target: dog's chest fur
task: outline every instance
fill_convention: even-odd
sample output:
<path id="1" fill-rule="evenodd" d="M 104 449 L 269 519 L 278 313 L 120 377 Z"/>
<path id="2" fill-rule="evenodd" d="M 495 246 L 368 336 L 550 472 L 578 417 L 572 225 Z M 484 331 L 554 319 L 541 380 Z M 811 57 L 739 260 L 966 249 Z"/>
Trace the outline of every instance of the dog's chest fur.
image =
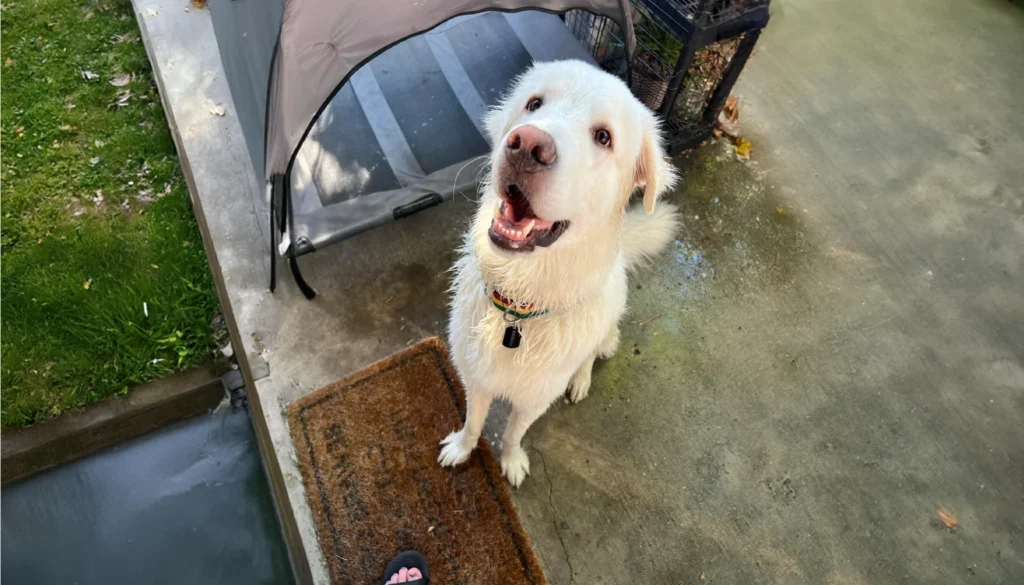
<path id="1" fill-rule="evenodd" d="M 491 304 L 490 291 L 473 256 L 463 258 L 456 273 L 449 331 L 453 359 L 465 383 L 480 391 L 493 393 L 514 403 L 546 405 L 563 395 L 572 376 L 584 361 L 591 356 L 624 311 L 627 291 L 625 270 L 620 267 L 612 271 L 603 285 L 578 306 L 567 310 L 556 310 L 520 321 L 522 342 L 519 348 L 504 348 L 502 341 L 508 324 L 503 313 Z"/>

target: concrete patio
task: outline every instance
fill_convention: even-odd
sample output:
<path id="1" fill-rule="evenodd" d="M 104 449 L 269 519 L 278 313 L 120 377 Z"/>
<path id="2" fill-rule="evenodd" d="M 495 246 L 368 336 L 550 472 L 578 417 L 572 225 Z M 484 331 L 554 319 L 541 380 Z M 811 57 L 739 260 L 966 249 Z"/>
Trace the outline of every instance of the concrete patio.
<path id="1" fill-rule="evenodd" d="M 1004 0 L 934 0 L 916 3 L 774 0 L 772 21 L 739 82 L 742 132 L 755 144 L 751 162 L 736 161 L 724 144 L 711 145 L 678 160 L 685 182 L 670 198 L 685 211 L 685 226 L 674 249 L 636 278 L 618 355 L 597 367 L 590 397 L 578 405 L 557 404 L 526 435 L 534 473 L 513 496 L 552 583 L 1024 583 L 1024 244 L 1024 7 Z M 247 191 L 264 189 L 252 169 L 224 77 L 208 14 L 169 0 L 134 0 L 192 193 L 250 396 L 254 421 L 300 582 L 328 582 L 282 410 L 289 402 L 426 336 L 444 333 L 448 268 L 473 205 L 469 200 L 443 205 L 302 258 L 303 271 L 320 296 L 307 302 L 284 271 L 276 294 L 269 293 L 268 210 L 253 206 Z M 952 531 L 938 516 L 940 507 L 957 516 Z M 488 437 L 502 428 L 500 413 L 492 413 Z M 210 102 L 227 106 L 224 117 L 210 114 Z"/>

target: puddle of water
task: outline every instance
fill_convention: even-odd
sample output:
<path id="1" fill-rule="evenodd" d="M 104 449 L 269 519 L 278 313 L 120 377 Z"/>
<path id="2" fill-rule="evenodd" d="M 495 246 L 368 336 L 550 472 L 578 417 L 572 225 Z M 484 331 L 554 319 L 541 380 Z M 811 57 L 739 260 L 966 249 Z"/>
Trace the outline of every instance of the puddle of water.
<path id="1" fill-rule="evenodd" d="M 249 418 L 244 409 L 232 409 L 215 414 L 199 416 L 4 487 L 2 495 L 2 569 L 0 579 L 5 583 L 105 585 L 111 583 L 215 583 L 225 585 L 261 583 L 292 584 L 293 577 Z"/>

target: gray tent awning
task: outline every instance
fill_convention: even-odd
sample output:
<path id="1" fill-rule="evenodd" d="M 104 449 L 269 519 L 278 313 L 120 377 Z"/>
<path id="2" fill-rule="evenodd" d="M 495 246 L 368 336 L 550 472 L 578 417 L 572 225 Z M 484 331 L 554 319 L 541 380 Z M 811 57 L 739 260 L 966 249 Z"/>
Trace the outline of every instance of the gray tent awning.
<path id="1" fill-rule="evenodd" d="M 276 54 L 271 72 L 265 131 L 266 141 L 265 175 L 268 179 L 274 174 L 288 171 L 296 151 L 318 114 L 353 72 L 371 58 L 398 42 L 431 29 L 456 16 L 494 10 L 508 12 L 532 9 L 558 13 L 579 9 L 610 18 L 622 27 L 630 54 L 634 47 L 628 0 L 285 0 Z"/>

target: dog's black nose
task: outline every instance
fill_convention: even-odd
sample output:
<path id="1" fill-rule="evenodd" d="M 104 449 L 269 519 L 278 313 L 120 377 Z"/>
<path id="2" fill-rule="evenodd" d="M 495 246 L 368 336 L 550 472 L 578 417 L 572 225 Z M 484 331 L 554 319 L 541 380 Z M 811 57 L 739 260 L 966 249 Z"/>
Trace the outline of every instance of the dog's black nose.
<path id="1" fill-rule="evenodd" d="M 506 143 L 506 155 L 511 162 L 524 170 L 540 170 L 553 164 L 556 159 L 556 149 L 552 137 L 547 133 L 531 125 L 524 125 L 517 128 L 509 134 Z"/>

